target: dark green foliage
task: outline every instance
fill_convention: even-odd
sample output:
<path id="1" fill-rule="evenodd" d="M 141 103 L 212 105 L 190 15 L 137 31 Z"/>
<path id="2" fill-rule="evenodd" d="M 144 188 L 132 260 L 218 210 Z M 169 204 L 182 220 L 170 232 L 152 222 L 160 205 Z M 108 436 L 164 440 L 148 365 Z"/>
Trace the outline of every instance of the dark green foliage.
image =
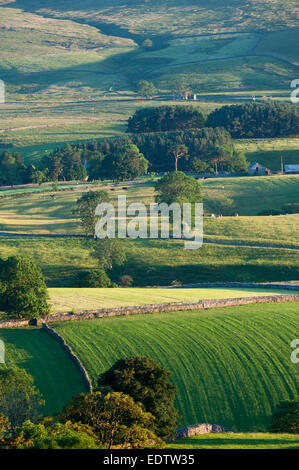
<path id="1" fill-rule="evenodd" d="M 155 184 L 155 189 L 158 194 L 155 200 L 159 203 L 164 202 L 170 205 L 174 202 L 181 204 L 186 203 L 192 203 L 201 202 L 201 186 L 199 182 L 191 176 L 189 176 L 182 172 L 175 172 L 169 173 L 161 179 Z"/>
<path id="2" fill-rule="evenodd" d="M 232 137 L 237 138 L 261 138 L 280 137 L 292 135 L 297 135 L 299 131 L 299 108 L 290 104 L 280 103 L 259 104 L 255 103 L 247 103 L 245 104 L 228 106 L 224 106 L 212 112 L 208 117 L 206 125 L 209 127 L 223 127 L 231 133 Z"/>
<path id="3" fill-rule="evenodd" d="M 98 205 L 105 202 L 109 202 L 109 196 L 107 192 L 108 191 L 101 190 L 97 191 L 89 191 L 85 193 L 78 199 L 76 203 L 76 207 L 74 210 L 75 215 L 80 218 L 82 228 L 86 236 L 92 236 L 95 234 L 95 230 L 97 218 L 95 212 Z"/>
<path id="4" fill-rule="evenodd" d="M 272 417 L 270 432 L 281 433 L 286 433 L 299 434 L 299 401 L 286 401 L 280 403 L 277 408 Z"/>
<path id="5" fill-rule="evenodd" d="M 156 435 L 164 439 L 172 437 L 177 426 L 178 414 L 174 407 L 175 391 L 175 387 L 169 382 L 170 373 L 151 358 L 147 357 L 131 357 L 117 361 L 107 372 L 99 376 L 98 383 L 98 387 L 110 386 L 112 390 L 125 393 L 129 395 L 135 400 L 142 403 L 146 411 L 151 413 L 156 418 L 153 429 Z"/>
<path id="6" fill-rule="evenodd" d="M 70 144 L 66 144 L 63 149 L 57 149 L 52 152 L 44 157 L 41 163 L 41 168 L 47 175 L 49 181 L 55 181 L 59 180 L 66 181 L 79 180 L 83 180 L 87 177 L 86 171 L 81 159 L 81 151 L 75 146 L 72 147 Z"/>
<path id="7" fill-rule="evenodd" d="M 126 259 L 126 255 L 122 244 L 116 239 L 110 239 L 106 238 L 106 239 L 97 240 L 96 244 L 93 247 L 93 252 L 92 254 L 99 262 L 101 269 L 108 270 L 112 270 L 116 266 L 122 266 Z"/>
<path id="8" fill-rule="evenodd" d="M 145 80 L 141 80 L 138 84 L 138 94 L 145 97 L 151 97 L 157 92 L 156 88 L 152 82 L 149 82 Z M 152 43 L 150 46 L 148 42 L 148 45 L 143 46 L 149 48 L 152 47 Z M 150 42 L 152 41 L 147 40 Z"/>
<path id="9" fill-rule="evenodd" d="M 112 284 L 110 279 L 106 273 L 103 269 L 99 269 L 95 270 L 85 271 L 80 271 L 77 275 L 77 281 L 76 283 L 78 287 L 93 288 L 103 288 L 112 287 Z"/>
<path id="10" fill-rule="evenodd" d="M 13 367 L 15 368 L 0 368 L 0 415 L 4 416 L 8 419 L 9 425 L 13 428 L 20 425 L 29 419 L 35 422 L 38 418 L 40 406 L 44 403 L 39 392 L 34 385 L 33 379 L 24 369 Z"/>
<path id="11" fill-rule="evenodd" d="M 205 117 L 202 111 L 198 108 L 191 106 L 174 105 L 172 106 L 165 106 L 144 108 L 138 109 L 128 122 L 128 132 L 133 133 L 163 132 L 177 130 L 188 130 L 194 128 L 202 128 L 205 123 Z"/>
<path id="12" fill-rule="evenodd" d="M 11 315 L 27 319 L 34 319 L 49 313 L 49 306 L 47 301 L 48 295 L 47 289 L 43 275 L 40 269 L 31 260 L 21 256 L 14 256 L 4 260 L 0 260 L 0 284 L 1 288 L 0 309 Z"/>
<path id="13" fill-rule="evenodd" d="M 12 154 L 8 152 L 4 152 L 0 157 L 0 185 L 6 185 L 21 184 L 26 182 L 26 167 L 24 164 L 23 159 L 18 153 Z"/>
<path id="14" fill-rule="evenodd" d="M 97 175 L 102 179 L 104 178 L 116 181 L 135 180 L 138 176 L 147 173 L 148 163 L 143 154 L 141 153 L 136 145 L 132 144 L 117 149 L 116 152 L 106 156 L 101 166 L 101 175 Z"/>

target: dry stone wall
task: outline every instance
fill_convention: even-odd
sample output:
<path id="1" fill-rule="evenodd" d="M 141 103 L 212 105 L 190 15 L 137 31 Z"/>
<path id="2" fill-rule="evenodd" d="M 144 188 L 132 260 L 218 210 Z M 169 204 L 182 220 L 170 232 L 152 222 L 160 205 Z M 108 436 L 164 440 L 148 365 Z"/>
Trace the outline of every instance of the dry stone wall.
<path id="1" fill-rule="evenodd" d="M 178 311 L 199 310 L 237 306 L 252 304 L 265 303 L 288 302 L 299 301 L 299 294 L 288 294 L 286 295 L 273 295 L 227 299 L 205 300 L 190 304 L 178 302 L 162 304 L 145 305 L 128 307 L 110 308 L 104 308 L 96 310 L 83 310 L 75 313 L 71 312 L 64 312 L 50 315 L 46 317 L 35 320 L 36 325 L 45 323 L 56 322 L 81 320 L 107 317 L 143 314 L 147 314 Z M 20 320 L 0 322 L 0 328 L 6 328 L 27 326 L 34 323 L 25 320 L 19 321 Z"/>
<path id="2" fill-rule="evenodd" d="M 87 372 L 80 360 L 72 350 L 70 346 L 65 342 L 64 338 L 51 328 L 45 323 L 43 323 L 42 326 L 43 330 L 56 339 L 66 351 L 68 355 L 73 361 L 76 365 L 81 373 L 86 384 L 89 392 L 92 392 L 92 384 L 89 377 Z"/>

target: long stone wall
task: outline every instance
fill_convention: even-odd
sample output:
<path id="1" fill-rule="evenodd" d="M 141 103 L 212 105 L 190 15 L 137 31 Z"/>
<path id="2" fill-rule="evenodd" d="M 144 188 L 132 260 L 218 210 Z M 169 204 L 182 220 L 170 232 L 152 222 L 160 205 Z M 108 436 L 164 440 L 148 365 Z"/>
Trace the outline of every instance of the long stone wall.
<path id="1" fill-rule="evenodd" d="M 219 308 L 252 304 L 265 303 L 288 302 L 299 301 L 299 294 L 289 294 L 287 295 L 273 295 L 225 299 L 205 300 L 194 303 L 187 303 L 177 302 L 161 304 L 146 305 L 114 308 L 104 308 L 96 310 L 84 310 L 76 313 L 70 312 L 64 312 L 50 315 L 36 320 L 35 325 L 46 323 L 81 320 L 108 317 L 141 314 L 147 314 L 167 312 L 177 311 L 200 310 L 215 308 Z M 0 328 L 7 328 L 25 326 L 29 324 L 33 324 L 32 322 L 15 320 L 17 321 L 10 321 L 0 322 Z"/>
<path id="2" fill-rule="evenodd" d="M 83 365 L 79 359 L 68 344 L 65 342 L 64 338 L 51 328 L 45 323 L 43 323 L 42 326 L 43 330 L 56 339 L 66 351 L 68 355 L 73 361 L 76 365 L 81 373 L 86 384 L 89 392 L 92 392 L 92 384 L 89 377 L 87 372 Z"/>

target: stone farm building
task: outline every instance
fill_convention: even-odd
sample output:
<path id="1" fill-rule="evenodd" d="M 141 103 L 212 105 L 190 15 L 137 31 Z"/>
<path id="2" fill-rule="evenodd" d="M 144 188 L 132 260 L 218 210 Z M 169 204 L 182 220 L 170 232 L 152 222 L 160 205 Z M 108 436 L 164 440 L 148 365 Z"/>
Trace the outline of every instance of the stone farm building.
<path id="1" fill-rule="evenodd" d="M 248 173 L 250 176 L 254 176 L 267 175 L 271 174 L 271 171 L 267 168 L 263 166 L 257 162 L 253 162 L 248 168 Z"/>

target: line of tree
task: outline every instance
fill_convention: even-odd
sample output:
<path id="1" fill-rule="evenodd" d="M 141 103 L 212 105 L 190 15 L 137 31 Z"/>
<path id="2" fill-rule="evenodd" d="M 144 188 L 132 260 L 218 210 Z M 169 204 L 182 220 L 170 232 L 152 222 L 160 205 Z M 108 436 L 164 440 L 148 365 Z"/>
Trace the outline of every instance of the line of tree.
<path id="1" fill-rule="evenodd" d="M 107 139 L 84 144 L 82 151 L 82 156 L 87 162 L 87 169 L 90 180 L 105 179 L 110 173 L 107 168 L 110 157 L 134 144 L 147 161 L 151 172 L 165 172 L 179 169 L 183 171 L 200 173 L 218 170 L 239 173 L 247 172 L 248 163 L 243 153 L 237 152 L 230 134 L 222 128 L 204 128 L 195 130 L 140 134 L 134 134 L 116 139 Z"/>
<path id="2" fill-rule="evenodd" d="M 195 128 L 201 128 L 205 126 L 206 117 L 203 112 L 199 107 L 178 105 L 166 106 L 140 108 L 136 111 L 133 116 L 129 118 L 127 132 L 131 133 L 164 132 L 178 130 L 185 130 Z"/>
<path id="3" fill-rule="evenodd" d="M 38 167 L 32 164 L 25 166 L 23 157 L 18 153 L 12 153 L 5 151 L 0 157 L 0 185 L 11 185 L 28 184 L 32 183 L 39 184 L 49 181 L 61 181 L 84 180 L 87 176 L 86 170 L 81 158 L 81 150 L 67 143 L 62 149 L 56 149 L 43 157 Z"/>
<path id="4" fill-rule="evenodd" d="M 290 104 L 273 102 L 261 104 L 257 103 L 249 103 L 238 105 L 224 106 L 216 110 L 209 114 L 206 124 L 209 127 L 223 127 L 230 133 L 233 138 L 270 138 L 287 136 L 299 134 L 299 107 Z"/>

